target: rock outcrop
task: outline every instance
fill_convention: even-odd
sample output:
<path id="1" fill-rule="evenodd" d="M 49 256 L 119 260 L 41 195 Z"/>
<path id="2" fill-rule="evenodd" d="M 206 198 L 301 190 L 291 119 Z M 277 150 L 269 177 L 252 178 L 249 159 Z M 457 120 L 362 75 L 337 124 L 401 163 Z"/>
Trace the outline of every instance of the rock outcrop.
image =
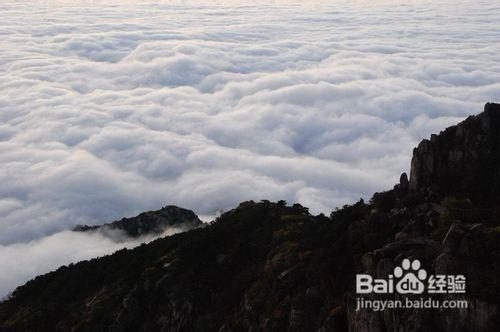
<path id="1" fill-rule="evenodd" d="M 457 125 L 446 129 L 438 135 L 432 135 L 430 140 L 425 139 L 414 149 L 413 154 L 409 184 L 411 190 L 424 194 L 428 199 L 439 200 L 449 195 L 471 199 L 475 203 L 486 205 L 498 204 L 500 200 L 500 104 L 489 103 L 485 105 L 484 112 L 475 116 L 471 116 Z"/>
<path id="2" fill-rule="evenodd" d="M 113 231 L 122 231 L 129 237 L 137 237 L 149 234 L 161 234 L 170 227 L 176 227 L 185 230 L 193 229 L 202 225 L 202 222 L 193 211 L 171 205 L 163 207 L 159 210 L 146 212 L 142 213 L 137 216 L 129 218 L 125 218 L 111 223 L 100 225 L 78 225 L 72 231 L 82 232 L 97 231 L 107 234 L 113 235 Z"/>

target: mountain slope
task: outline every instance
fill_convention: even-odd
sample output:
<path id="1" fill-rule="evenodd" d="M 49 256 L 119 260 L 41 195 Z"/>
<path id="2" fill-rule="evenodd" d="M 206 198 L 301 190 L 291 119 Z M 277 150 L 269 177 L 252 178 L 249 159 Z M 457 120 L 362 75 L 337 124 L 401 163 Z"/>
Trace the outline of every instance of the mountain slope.
<path id="1" fill-rule="evenodd" d="M 9 300 L 0 304 L 0 328 L 10 331 L 307 331 L 496 331 L 500 323 L 500 209 L 498 204 L 496 170 L 500 169 L 497 145 L 500 129 L 494 122 L 477 133 L 477 123 L 499 115 L 499 105 L 489 104 L 486 112 L 434 136 L 429 143 L 421 143 L 414 152 L 410 181 L 404 174 L 393 190 L 375 194 L 369 203 L 361 202 L 335 210 L 329 217 L 309 215 L 308 209 L 297 204 L 288 207 L 285 202 L 244 202 L 206 227 L 154 241 L 131 250 L 122 250 L 112 255 L 75 264 L 36 278 L 16 290 Z M 355 274 L 361 272 L 383 277 L 406 257 L 418 258 L 429 273 L 464 274 L 467 279 L 467 292 L 460 297 L 469 302 L 468 309 L 425 309 L 417 310 L 389 309 L 383 312 L 367 310 L 355 311 Z M 455 150 L 475 155 L 478 161 L 456 158 Z M 470 139 L 454 141 L 458 131 Z M 482 180 L 486 173 L 491 181 Z"/>

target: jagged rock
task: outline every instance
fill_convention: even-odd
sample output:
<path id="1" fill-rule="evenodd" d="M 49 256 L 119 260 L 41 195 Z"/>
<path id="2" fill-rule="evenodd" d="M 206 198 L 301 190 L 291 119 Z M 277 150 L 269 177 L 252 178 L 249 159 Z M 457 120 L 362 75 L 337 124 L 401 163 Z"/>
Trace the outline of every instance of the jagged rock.
<path id="1" fill-rule="evenodd" d="M 408 192 L 409 188 L 409 181 L 406 173 L 402 173 L 400 177 L 399 184 L 399 189 L 402 194 L 406 194 Z"/>
<path id="2" fill-rule="evenodd" d="M 446 129 L 438 135 L 433 135 L 430 140 L 423 140 L 413 152 L 409 184 L 410 190 L 420 192 L 434 199 L 443 198 L 447 195 L 469 197 L 475 202 L 483 205 L 497 203 L 500 198 L 500 175 L 498 171 L 500 164 L 500 111 L 500 104 L 487 103 L 484 112 L 476 116 L 471 116 L 464 121 L 457 125 Z"/>

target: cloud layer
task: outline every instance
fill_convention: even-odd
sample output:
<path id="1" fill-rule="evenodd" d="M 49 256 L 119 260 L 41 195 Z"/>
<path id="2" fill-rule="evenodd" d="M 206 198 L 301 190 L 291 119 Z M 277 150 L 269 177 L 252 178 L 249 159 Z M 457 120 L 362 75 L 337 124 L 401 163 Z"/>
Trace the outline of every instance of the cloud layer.
<path id="1" fill-rule="evenodd" d="M 263 3 L 207 2 L 122 3 L 6 2 L 0 3 L 0 244 L 10 245 L 63 231 L 75 225 L 103 223 L 169 204 L 190 208 L 205 216 L 248 199 L 284 199 L 309 205 L 313 212 L 329 212 L 335 207 L 393 186 L 402 171 L 408 171 L 412 148 L 421 139 L 480 110 L 485 101 L 500 100 L 500 5 L 497 0 L 463 1 L 349 1 L 307 4 L 288 2 Z"/>
<path id="2" fill-rule="evenodd" d="M 0 245 L 0 265 L 2 269 L 0 276 L 0 301 L 16 287 L 40 274 L 54 270 L 60 266 L 105 255 L 123 248 L 131 248 L 143 243 L 147 243 L 159 236 L 146 236 L 135 239 L 128 238 L 120 231 L 114 231 L 113 234 L 96 232 L 80 232 L 64 231 L 49 236 L 40 238 L 26 243 L 19 243 L 8 245 Z M 178 233 L 182 229 L 173 227 L 167 229 L 161 236 L 166 236 Z"/>

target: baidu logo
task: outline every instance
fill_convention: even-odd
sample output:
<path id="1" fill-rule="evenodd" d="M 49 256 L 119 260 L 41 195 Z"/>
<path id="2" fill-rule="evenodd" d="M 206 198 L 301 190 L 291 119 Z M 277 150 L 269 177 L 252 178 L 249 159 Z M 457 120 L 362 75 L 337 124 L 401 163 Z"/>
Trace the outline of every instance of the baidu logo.
<path id="1" fill-rule="evenodd" d="M 399 266 L 395 267 L 392 274 L 389 274 L 387 278 L 376 279 L 367 274 L 360 274 L 356 275 L 356 292 L 359 294 L 400 294 L 404 296 L 386 298 L 386 299 L 375 298 L 370 296 L 367 298 L 361 297 L 357 297 L 356 311 L 363 309 L 370 309 L 376 311 L 382 311 L 386 309 L 403 308 L 411 309 L 424 308 L 467 308 L 468 304 L 466 300 L 458 298 L 452 299 L 437 300 L 430 297 L 431 294 L 450 294 L 465 293 L 465 277 L 462 275 L 428 275 L 427 271 L 422 268 L 421 262 L 417 259 L 412 260 L 404 259 Z M 417 296 L 405 296 L 415 294 L 417 295 L 422 294 L 426 291 L 429 297 Z"/>
<path id="2" fill-rule="evenodd" d="M 399 266 L 394 269 L 394 277 L 401 279 L 396 283 L 396 291 L 400 294 L 421 294 L 424 292 L 425 286 L 423 282 L 427 277 L 427 272 L 423 269 L 421 269 L 421 265 L 420 261 L 416 259 L 411 262 L 407 259 L 404 259 L 400 268 Z"/>
<path id="3" fill-rule="evenodd" d="M 462 275 L 428 275 L 427 271 L 422 268 L 421 262 L 417 259 L 412 260 L 404 259 L 401 263 L 401 265 L 394 268 L 393 273 L 389 275 L 387 279 L 376 279 L 367 274 L 360 274 L 356 275 L 356 292 L 359 294 L 368 294 L 372 293 L 379 294 L 390 294 L 394 293 L 403 294 L 422 294 L 427 290 L 428 293 L 465 293 L 465 277 Z"/>

